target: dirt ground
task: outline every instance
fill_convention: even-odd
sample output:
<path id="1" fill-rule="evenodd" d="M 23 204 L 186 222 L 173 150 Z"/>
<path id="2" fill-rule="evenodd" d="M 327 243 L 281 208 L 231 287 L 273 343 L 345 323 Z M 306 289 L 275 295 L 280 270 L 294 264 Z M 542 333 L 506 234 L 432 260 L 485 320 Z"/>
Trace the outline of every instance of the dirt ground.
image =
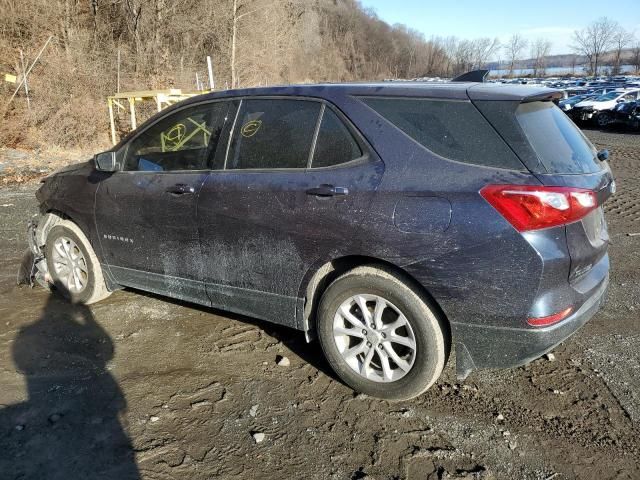
<path id="1" fill-rule="evenodd" d="M 640 135 L 586 131 L 596 145 L 610 149 L 619 192 L 607 205 L 611 237 L 612 278 L 608 303 L 583 329 L 556 349 L 553 356 L 514 370 L 474 372 L 463 384 L 455 381 L 453 358 L 436 386 L 413 401 L 391 403 L 356 394 L 334 378 L 316 344 L 306 344 L 301 333 L 246 318 L 192 306 L 135 291 L 121 291 L 91 308 L 66 304 L 43 290 L 15 286 L 15 277 L 25 244 L 25 222 L 36 207 L 33 184 L 0 188 L 0 479 L 250 479 L 372 479 L 640 479 L 640 234 L 640 214 Z M 290 359 L 290 366 L 277 365 L 279 355 Z"/>

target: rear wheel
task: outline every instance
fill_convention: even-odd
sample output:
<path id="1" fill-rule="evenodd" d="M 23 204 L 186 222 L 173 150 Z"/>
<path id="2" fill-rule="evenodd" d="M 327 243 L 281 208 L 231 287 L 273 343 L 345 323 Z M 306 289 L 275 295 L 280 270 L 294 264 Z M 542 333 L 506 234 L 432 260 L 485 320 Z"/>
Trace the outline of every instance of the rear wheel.
<path id="1" fill-rule="evenodd" d="M 45 255 L 49 274 L 56 290 L 72 302 L 88 304 L 94 303 L 110 295 L 104 280 L 100 264 L 91 245 L 82 231 L 72 222 L 65 220 L 52 227 L 47 235 L 45 247 Z"/>
<path id="2" fill-rule="evenodd" d="M 607 126 L 608 126 L 611 121 L 611 117 L 608 113 L 604 112 L 601 112 L 596 118 L 596 122 L 599 127 L 603 128 Z"/>
<path id="3" fill-rule="evenodd" d="M 400 400 L 415 397 L 426 390 L 437 380 L 445 364 L 449 349 L 447 330 L 436 309 L 428 300 L 393 272 L 382 267 L 365 266 L 356 268 L 342 275 L 329 286 L 323 295 L 318 310 L 318 335 L 324 352 L 331 366 L 341 379 L 355 390 L 377 397 L 394 400 Z"/>

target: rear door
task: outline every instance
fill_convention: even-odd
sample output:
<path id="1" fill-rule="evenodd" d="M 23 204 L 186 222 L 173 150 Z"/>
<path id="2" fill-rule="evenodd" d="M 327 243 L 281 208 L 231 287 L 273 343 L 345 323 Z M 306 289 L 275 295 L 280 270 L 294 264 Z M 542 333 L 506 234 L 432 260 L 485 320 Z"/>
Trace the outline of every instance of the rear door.
<path id="1" fill-rule="evenodd" d="M 213 305 L 297 328 L 296 314 L 303 307 L 299 289 L 303 278 L 311 266 L 358 239 L 358 209 L 366 208 L 365 196 L 375 188 L 381 171 L 364 151 L 338 116 L 321 102 L 308 99 L 276 98 L 242 99 L 230 140 L 225 169 L 210 173 L 199 197 L 198 212 L 206 288 Z"/>
<path id="2" fill-rule="evenodd" d="M 229 105 L 225 102 L 209 102 L 172 112 L 137 135 L 123 148 L 123 169 L 100 183 L 96 196 L 96 222 L 104 257 L 114 278 L 118 283 L 201 303 L 209 303 L 202 282 L 202 265 L 197 223 L 197 199 L 201 188 L 209 172 L 208 162 L 215 149 L 226 118 Z"/>

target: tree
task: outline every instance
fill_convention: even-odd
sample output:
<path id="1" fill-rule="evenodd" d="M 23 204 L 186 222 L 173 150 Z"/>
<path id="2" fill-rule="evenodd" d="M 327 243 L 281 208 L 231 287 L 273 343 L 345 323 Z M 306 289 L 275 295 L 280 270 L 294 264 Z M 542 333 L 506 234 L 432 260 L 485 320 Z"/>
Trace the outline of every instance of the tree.
<path id="1" fill-rule="evenodd" d="M 631 59 L 630 63 L 635 67 L 635 75 L 640 74 L 640 40 L 637 40 L 634 44 L 631 50 Z"/>
<path id="2" fill-rule="evenodd" d="M 542 76 L 545 74 L 546 66 L 546 58 L 549 54 L 552 46 L 551 42 L 543 38 L 538 38 L 532 45 L 531 55 L 534 61 L 534 71 L 533 73 L 534 77 Z"/>
<path id="3" fill-rule="evenodd" d="M 509 77 L 513 77 L 514 68 L 515 64 L 523 50 L 527 47 L 528 42 L 519 34 L 515 32 L 508 40 L 504 47 L 509 63 Z"/>
<path id="4" fill-rule="evenodd" d="M 471 42 L 472 60 L 472 68 L 480 69 L 486 66 L 489 60 L 500 48 L 500 43 L 498 38 L 483 37 L 476 39 Z"/>
<path id="5" fill-rule="evenodd" d="M 632 33 L 627 31 L 622 27 L 618 27 L 615 33 L 614 33 L 612 41 L 614 50 L 613 66 L 612 73 L 613 75 L 617 75 L 621 73 L 622 54 L 624 49 L 633 42 L 634 36 Z"/>
<path id="6" fill-rule="evenodd" d="M 574 31 L 572 48 L 577 53 L 587 57 L 589 64 L 589 68 L 594 77 L 597 77 L 601 58 L 606 51 L 612 47 L 615 34 L 619 27 L 616 22 L 606 17 L 602 17 L 581 30 Z"/>

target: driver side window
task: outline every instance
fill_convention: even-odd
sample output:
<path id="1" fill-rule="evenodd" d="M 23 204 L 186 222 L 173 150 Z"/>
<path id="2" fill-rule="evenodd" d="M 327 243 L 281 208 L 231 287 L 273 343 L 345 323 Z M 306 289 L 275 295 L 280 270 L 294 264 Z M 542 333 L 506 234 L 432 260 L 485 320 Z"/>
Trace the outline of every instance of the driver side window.
<path id="1" fill-rule="evenodd" d="M 124 171 L 153 171 L 157 172 L 183 170 L 202 170 L 208 168 L 207 161 L 216 146 L 225 121 L 230 102 L 216 102 L 184 109 L 170 115 L 148 128 L 133 140 L 128 147 L 124 167 Z"/>

